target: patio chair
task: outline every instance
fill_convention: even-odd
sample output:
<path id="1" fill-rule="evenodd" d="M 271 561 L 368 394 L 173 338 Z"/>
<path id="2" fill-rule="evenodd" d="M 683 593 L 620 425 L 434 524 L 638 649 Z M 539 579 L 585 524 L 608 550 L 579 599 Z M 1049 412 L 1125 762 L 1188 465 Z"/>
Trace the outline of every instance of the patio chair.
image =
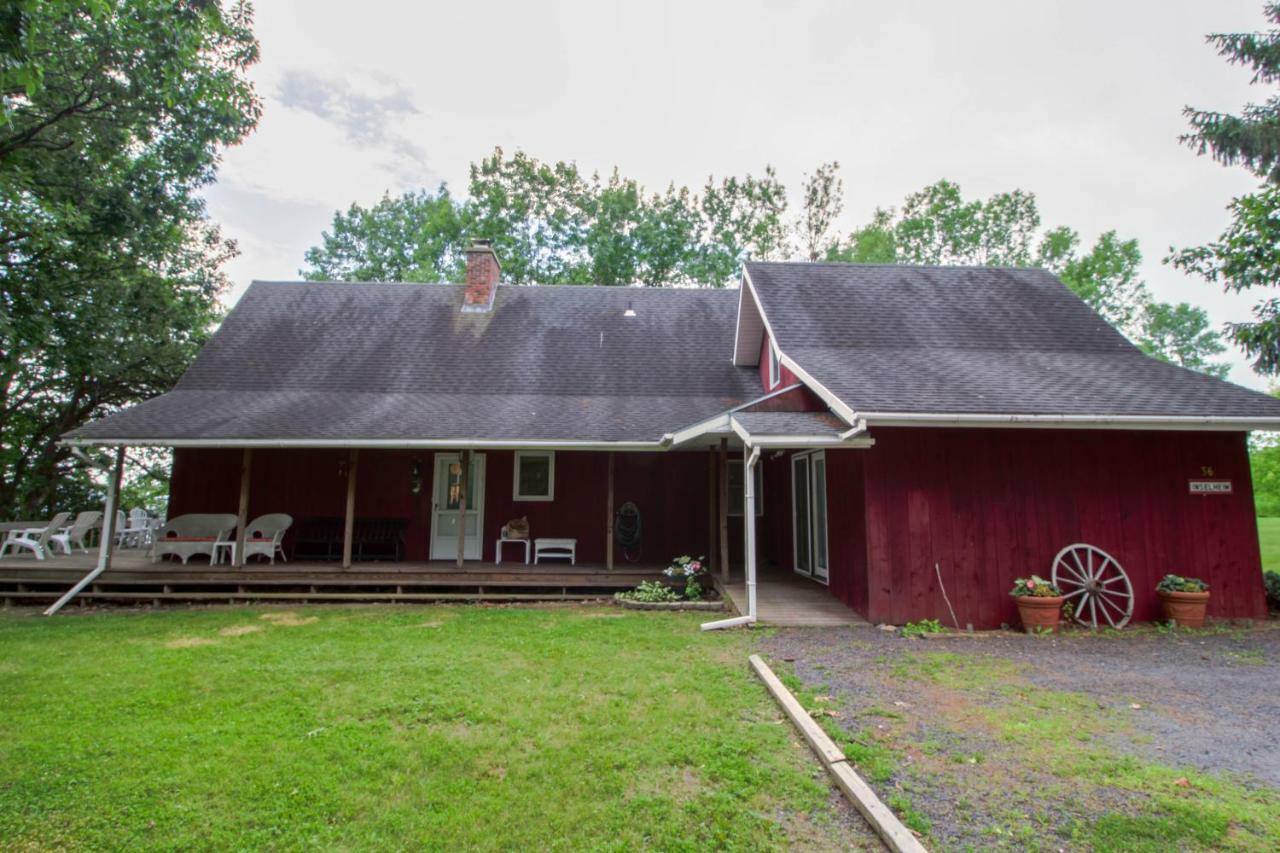
<path id="1" fill-rule="evenodd" d="M 86 511 L 79 513 L 72 525 L 52 535 L 49 539 L 51 546 L 61 548 L 64 553 L 71 555 L 73 544 L 78 547 L 81 551 L 88 552 L 89 548 L 85 540 L 90 533 L 101 526 L 103 513 L 99 511 Z"/>
<path id="2" fill-rule="evenodd" d="M 127 525 L 123 523 L 124 516 L 122 512 L 117 514 L 117 521 L 122 524 L 121 533 L 117 540 L 122 547 L 128 547 L 145 548 L 150 546 L 153 536 L 153 529 L 150 518 L 146 511 L 140 508 L 134 508 L 129 513 Z"/>
<path id="3" fill-rule="evenodd" d="M 0 547 L 0 558 L 5 557 L 10 549 L 26 549 L 32 551 L 37 560 L 44 560 L 49 552 L 49 542 L 52 537 L 63 529 L 71 515 L 68 511 L 56 514 L 46 526 L 10 531 Z"/>
<path id="4" fill-rule="evenodd" d="M 139 531 L 131 526 L 129 518 L 123 510 L 117 510 L 114 531 L 115 544 L 117 548 L 137 547 Z"/>
<path id="5" fill-rule="evenodd" d="M 293 521 L 291 515 L 280 513 L 262 515 L 255 519 L 246 527 L 245 549 L 245 563 L 251 557 L 256 555 L 268 557 L 273 565 L 277 553 L 283 561 L 288 562 L 282 547 L 283 537 Z M 223 548 L 229 552 L 230 562 L 235 563 L 235 540 Z M 218 549 L 215 549 L 214 562 L 221 562 Z"/>
<path id="6" fill-rule="evenodd" d="M 158 533 L 152 548 L 153 563 L 168 555 L 178 556 L 185 565 L 192 556 L 200 554 L 209 556 L 211 564 L 219 545 L 233 541 L 232 534 L 236 527 L 238 519 L 235 514 L 223 513 L 197 513 L 178 516 L 165 524 Z"/>

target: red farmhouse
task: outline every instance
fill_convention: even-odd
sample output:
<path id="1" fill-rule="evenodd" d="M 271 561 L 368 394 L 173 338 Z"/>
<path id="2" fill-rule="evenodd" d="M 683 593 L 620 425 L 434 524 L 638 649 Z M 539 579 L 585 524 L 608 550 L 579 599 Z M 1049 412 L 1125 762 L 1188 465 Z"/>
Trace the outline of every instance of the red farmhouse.
<path id="1" fill-rule="evenodd" d="M 1212 615 L 1262 618 L 1265 607 L 1246 446 L 1248 430 L 1280 428 L 1280 401 L 1143 355 L 1051 275 L 1038 270 L 791 263 L 748 263 L 738 290 L 503 285 L 493 250 L 479 244 L 470 251 L 465 285 L 255 282 L 173 391 L 67 435 L 73 445 L 175 447 L 169 518 L 188 513 L 287 513 L 294 518 L 284 549 L 296 559 L 336 561 L 494 561 L 503 524 L 527 516 L 533 538 L 572 539 L 576 561 L 612 568 L 632 560 L 659 566 L 677 554 L 708 554 L 720 571 L 744 569 L 751 589 L 767 599 L 770 578 L 798 574 L 874 622 L 950 617 L 944 591 L 960 623 L 986 629 L 1016 619 L 1007 591 L 1016 575 L 1047 574 L 1065 546 L 1087 542 L 1121 563 L 1133 590 L 1133 619 L 1156 618 L 1156 580 L 1169 572 L 1204 577 L 1213 585 Z M 503 566 L 523 570 L 519 544 L 504 553 Z"/>

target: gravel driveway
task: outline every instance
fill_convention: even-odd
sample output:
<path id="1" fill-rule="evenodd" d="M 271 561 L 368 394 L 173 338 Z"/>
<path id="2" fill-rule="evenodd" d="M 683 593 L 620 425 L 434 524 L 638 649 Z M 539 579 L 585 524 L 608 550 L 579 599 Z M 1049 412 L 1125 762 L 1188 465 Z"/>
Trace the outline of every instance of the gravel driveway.
<path id="1" fill-rule="evenodd" d="M 762 639 L 762 652 L 826 702 L 836 723 L 854 739 L 893 756 L 892 771 L 871 782 L 884 799 L 906 796 L 928 825 L 927 840 L 938 849 L 1029 845 L 1046 831 L 1056 834 L 1055 846 L 1088 848 L 1099 843 L 1084 841 L 1100 817 L 1140 815 L 1167 807 L 1166 787 L 1212 789 L 1217 782 L 1199 780 L 1224 779 L 1245 797 L 1272 799 L 1280 795 L 1280 624 L 1274 621 L 1253 627 L 1177 633 L 1146 627 L 1103 636 L 1080 632 L 1050 638 L 1001 633 L 971 637 L 910 639 L 871 627 L 831 629 L 779 629 Z M 1100 768 L 1096 778 L 1072 761 L 1078 741 L 1080 759 Z M 1138 768 L 1168 769 L 1162 781 Z M 1041 756 L 1035 746 L 1042 742 L 1056 746 Z"/>

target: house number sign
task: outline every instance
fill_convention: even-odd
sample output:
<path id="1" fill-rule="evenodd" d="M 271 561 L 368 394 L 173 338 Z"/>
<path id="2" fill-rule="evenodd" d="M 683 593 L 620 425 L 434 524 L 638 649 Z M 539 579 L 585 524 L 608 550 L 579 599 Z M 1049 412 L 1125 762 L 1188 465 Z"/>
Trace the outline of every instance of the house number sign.
<path id="1" fill-rule="evenodd" d="M 1206 495 L 1229 495 L 1233 493 L 1232 481 L 1228 479 L 1190 479 L 1189 484 L 1189 490 L 1191 494 Z"/>

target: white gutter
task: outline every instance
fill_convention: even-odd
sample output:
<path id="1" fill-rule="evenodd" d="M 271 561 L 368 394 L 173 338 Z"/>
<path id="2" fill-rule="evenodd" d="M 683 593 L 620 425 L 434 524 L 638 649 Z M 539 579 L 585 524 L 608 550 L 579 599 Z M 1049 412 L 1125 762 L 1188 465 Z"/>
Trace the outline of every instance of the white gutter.
<path id="1" fill-rule="evenodd" d="M 859 418 L 851 428 L 839 434 L 840 440 L 847 440 L 868 430 L 868 425 L 865 418 Z"/>
<path id="2" fill-rule="evenodd" d="M 857 417 L 872 426 L 945 426 L 968 427 L 995 426 L 1041 428 L 1068 426 L 1074 428 L 1180 430 L 1200 428 L 1227 431 L 1280 430 L 1280 420 L 1275 418 L 1255 417 L 1173 416 L 1008 414 L 957 413 L 859 412 Z"/>
<path id="3" fill-rule="evenodd" d="M 143 446 L 168 447 L 237 448 L 253 447 L 270 448 L 353 448 L 422 449 L 512 449 L 533 448 L 542 449 L 655 450 L 664 448 L 664 441 L 634 442 L 604 442 L 561 440 L 513 440 L 445 439 L 420 440 L 406 439 L 149 439 L 123 438 L 84 439 L 63 439 L 63 444 L 72 447 L 122 447 Z"/>
<path id="4" fill-rule="evenodd" d="M 756 562 L 755 547 L 755 514 L 754 469 L 759 459 L 761 448 L 748 446 L 749 452 L 744 459 L 744 521 L 746 554 L 745 559 L 745 570 L 748 605 L 746 614 L 739 617 L 704 623 L 699 627 L 704 631 L 754 624 L 757 620 Z"/>

